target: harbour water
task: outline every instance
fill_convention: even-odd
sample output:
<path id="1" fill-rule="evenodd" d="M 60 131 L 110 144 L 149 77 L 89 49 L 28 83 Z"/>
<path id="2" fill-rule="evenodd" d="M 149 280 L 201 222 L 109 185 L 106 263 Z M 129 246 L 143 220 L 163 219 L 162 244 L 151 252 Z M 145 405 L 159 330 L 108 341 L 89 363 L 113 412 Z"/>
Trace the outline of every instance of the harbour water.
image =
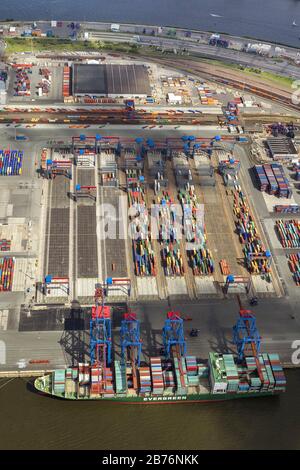
<path id="1" fill-rule="evenodd" d="M 288 384 L 288 391 L 279 397 L 253 398 L 206 404 L 142 405 L 133 405 L 64 401 L 36 395 L 25 379 L 15 379 L 3 387 L 7 379 L 0 381 L 1 418 L 0 423 L 0 449 L 112 449 L 130 450 L 135 449 L 180 449 L 300 449 L 300 403 L 299 399 L 300 377 L 300 370 L 289 370 L 287 374 Z"/>
<path id="2" fill-rule="evenodd" d="M 114 0 L 110 2 L 106 0 L 28 0 L 24 2 L 17 0 L 0 0 L 0 19 L 12 18 L 16 20 L 53 19 L 84 21 L 114 21 L 158 25 L 169 25 L 204 30 L 224 32 L 234 35 L 247 36 L 294 46 L 300 46 L 300 0 L 294 0 L 164 0 L 151 0 L 151 2 L 143 0 Z M 293 26 L 294 21 L 297 26 Z"/>

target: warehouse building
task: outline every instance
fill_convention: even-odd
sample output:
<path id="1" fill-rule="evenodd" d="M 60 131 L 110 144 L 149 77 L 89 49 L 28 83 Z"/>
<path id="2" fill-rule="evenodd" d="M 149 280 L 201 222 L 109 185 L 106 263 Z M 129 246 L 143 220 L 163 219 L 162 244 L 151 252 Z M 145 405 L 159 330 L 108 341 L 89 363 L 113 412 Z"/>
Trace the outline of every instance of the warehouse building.
<path id="1" fill-rule="evenodd" d="M 129 65 L 107 64 L 73 64 L 73 96 L 102 96 L 115 97 L 122 96 L 127 98 L 132 97 L 145 97 L 151 94 L 151 90 L 147 68 L 146 66 L 133 64 Z"/>
<path id="2" fill-rule="evenodd" d="M 298 157 L 298 153 L 296 148 L 291 138 L 283 137 L 271 137 L 273 138 L 268 138 L 266 142 L 272 158 L 275 160 L 292 159 Z"/>

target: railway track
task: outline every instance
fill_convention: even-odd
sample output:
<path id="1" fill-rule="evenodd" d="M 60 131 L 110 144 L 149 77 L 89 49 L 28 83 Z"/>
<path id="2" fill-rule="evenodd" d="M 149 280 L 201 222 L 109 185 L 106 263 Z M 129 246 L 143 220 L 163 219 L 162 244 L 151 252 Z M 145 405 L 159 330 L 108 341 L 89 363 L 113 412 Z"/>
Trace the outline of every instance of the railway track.
<path id="1" fill-rule="evenodd" d="M 211 126 L 226 125 L 223 114 L 217 115 L 192 115 L 187 113 L 166 115 L 166 113 L 145 114 L 137 112 L 134 117 L 128 118 L 125 114 L 119 113 L 108 115 L 103 113 L 87 112 L 83 115 L 76 115 L 76 113 L 69 110 L 68 115 L 60 113 L 52 113 L 49 118 L 49 114 L 32 112 L 21 113 L 17 112 L 0 114 L 0 124 L 26 124 L 32 126 L 39 124 L 69 124 L 70 127 L 78 128 L 82 128 L 97 124 L 115 124 L 144 125 L 147 127 L 169 125 L 194 125 Z M 300 123 L 300 118 L 292 115 L 284 116 L 280 114 L 272 114 L 268 115 L 262 114 L 240 114 L 241 122 L 260 122 L 263 124 L 269 124 L 275 122 L 287 122 Z"/>
<path id="2" fill-rule="evenodd" d="M 234 87 L 246 92 L 249 92 L 269 100 L 276 101 L 281 104 L 297 111 L 300 112 L 300 104 L 294 104 L 292 100 L 292 94 L 285 89 L 273 84 L 262 83 L 259 79 L 254 79 L 236 71 L 231 71 L 224 67 L 216 65 L 211 65 L 204 62 L 198 63 L 193 63 L 191 59 L 187 60 L 176 58 L 176 62 L 167 58 L 155 58 L 153 61 L 169 68 L 179 70 L 196 75 L 198 74 L 211 81 Z M 145 56 L 141 57 L 149 61 L 149 57 Z M 269 90 L 271 86 L 273 90 Z"/>

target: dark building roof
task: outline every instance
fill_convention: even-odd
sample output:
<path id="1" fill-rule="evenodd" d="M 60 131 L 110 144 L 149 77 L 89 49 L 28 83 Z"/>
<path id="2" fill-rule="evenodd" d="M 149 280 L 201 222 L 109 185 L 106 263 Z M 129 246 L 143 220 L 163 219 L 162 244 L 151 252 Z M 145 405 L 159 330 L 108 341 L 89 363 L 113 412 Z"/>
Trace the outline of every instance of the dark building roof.
<path id="1" fill-rule="evenodd" d="M 106 95 L 150 95 L 151 91 L 147 69 L 145 65 L 127 65 L 105 64 L 73 64 L 73 94 Z"/>
<path id="2" fill-rule="evenodd" d="M 106 94 L 107 87 L 105 69 L 102 65 L 82 64 L 73 64 L 73 90 L 74 94 Z"/>

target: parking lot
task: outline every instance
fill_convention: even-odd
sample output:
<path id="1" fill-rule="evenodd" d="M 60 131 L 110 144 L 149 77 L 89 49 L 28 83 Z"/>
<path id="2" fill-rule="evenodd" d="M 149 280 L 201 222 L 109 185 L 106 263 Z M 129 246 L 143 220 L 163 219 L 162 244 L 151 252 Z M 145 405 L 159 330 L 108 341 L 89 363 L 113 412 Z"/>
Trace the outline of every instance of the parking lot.
<path id="1" fill-rule="evenodd" d="M 27 68 L 14 68 L 10 69 L 9 78 L 8 97 L 7 104 L 18 104 L 34 102 L 38 104 L 44 104 L 58 102 L 63 102 L 62 90 L 63 66 L 45 65 L 34 65 Z M 16 77 L 22 73 L 25 73 L 28 78 L 29 86 L 27 95 L 20 94 L 18 97 L 16 88 L 19 81 Z M 39 91 L 44 85 L 44 93 L 40 95 Z M 46 75 L 41 73 L 43 71 L 47 71 Z"/>

